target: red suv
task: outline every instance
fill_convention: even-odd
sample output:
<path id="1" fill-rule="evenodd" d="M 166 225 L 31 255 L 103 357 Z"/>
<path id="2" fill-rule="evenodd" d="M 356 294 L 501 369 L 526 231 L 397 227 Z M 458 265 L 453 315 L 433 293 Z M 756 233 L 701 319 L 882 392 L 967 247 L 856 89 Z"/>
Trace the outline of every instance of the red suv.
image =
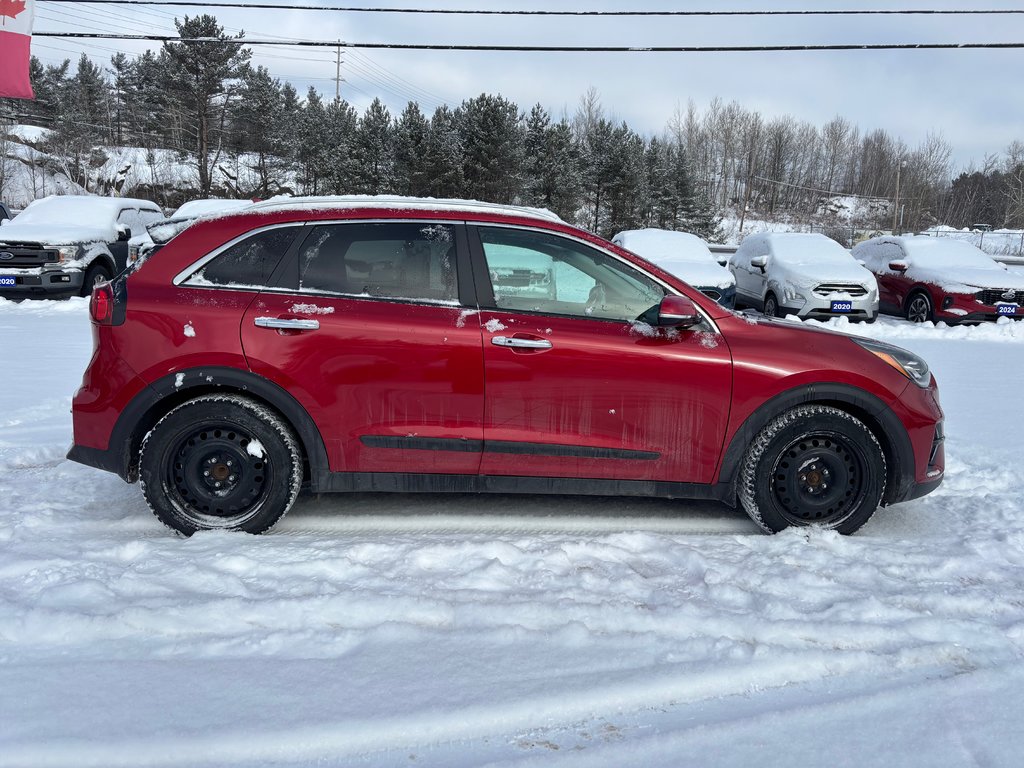
<path id="1" fill-rule="evenodd" d="M 73 405 L 75 443 L 68 458 L 141 482 L 146 499 L 159 519 L 181 533 L 217 528 L 262 533 L 289 510 L 300 490 L 609 494 L 711 499 L 743 507 L 765 531 L 816 523 L 850 534 L 866 522 L 877 507 L 921 496 L 937 487 L 943 476 L 942 419 L 935 382 L 923 360 L 897 347 L 793 324 L 735 314 L 651 263 L 543 212 L 471 203 L 370 198 L 274 201 L 195 224 L 92 296 L 95 351 Z"/>

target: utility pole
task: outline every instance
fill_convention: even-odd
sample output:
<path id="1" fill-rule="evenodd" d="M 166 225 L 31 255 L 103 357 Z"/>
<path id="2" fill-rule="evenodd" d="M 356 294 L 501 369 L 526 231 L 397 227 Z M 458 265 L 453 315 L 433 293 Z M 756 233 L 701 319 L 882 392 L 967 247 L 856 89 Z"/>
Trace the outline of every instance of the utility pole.
<path id="1" fill-rule="evenodd" d="M 336 102 L 340 101 L 340 83 L 342 82 L 341 73 L 341 44 L 339 39 L 336 51 L 336 73 L 335 82 L 336 86 L 335 93 L 335 100 Z"/>
<path id="2" fill-rule="evenodd" d="M 892 231 L 894 235 L 897 233 L 897 220 L 903 218 L 899 216 L 899 197 L 901 168 L 906 165 L 907 160 L 900 160 L 897 164 L 897 171 L 895 197 L 894 203 L 893 222 Z"/>

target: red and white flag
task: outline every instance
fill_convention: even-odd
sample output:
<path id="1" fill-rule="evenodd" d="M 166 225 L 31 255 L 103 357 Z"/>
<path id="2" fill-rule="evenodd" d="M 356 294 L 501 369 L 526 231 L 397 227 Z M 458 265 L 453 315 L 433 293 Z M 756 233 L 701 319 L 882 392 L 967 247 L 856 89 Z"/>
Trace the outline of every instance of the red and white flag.
<path id="1" fill-rule="evenodd" d="M 29 76 L 30 46 L 34 4 L 34 0 L 0 0 L 0 97 L 30 99 L 34 98 Z"/>

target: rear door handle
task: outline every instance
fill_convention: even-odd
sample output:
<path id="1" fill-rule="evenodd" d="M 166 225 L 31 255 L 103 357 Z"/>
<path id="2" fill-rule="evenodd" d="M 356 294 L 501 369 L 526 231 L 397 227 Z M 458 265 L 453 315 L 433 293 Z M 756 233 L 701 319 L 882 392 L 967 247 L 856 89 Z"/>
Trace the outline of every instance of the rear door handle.
<path id="1" fill-rule="evenodd" d="M 491 338 L 491 343 L 498 346 L 506 347 L 530 349 L 548 349 L 552 348 L 552 343 L 545 339 L 538 339 L 500 336 L 496 336 Z"/>
<path id="2" fill-rule="evenodd" d="M 253 322 L 257 327 L 274 329 L 293 330 L 301 331 L 304 330 L 317 330 L 320 326 L 319 321 L 314 319 L 299 319 L 267 317 L 256 317 Z"/>

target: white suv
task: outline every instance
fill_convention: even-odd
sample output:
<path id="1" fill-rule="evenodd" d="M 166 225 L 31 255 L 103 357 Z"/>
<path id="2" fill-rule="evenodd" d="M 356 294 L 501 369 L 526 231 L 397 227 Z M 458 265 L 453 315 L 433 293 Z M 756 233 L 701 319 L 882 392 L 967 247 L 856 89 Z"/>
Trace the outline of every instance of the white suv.
<path id="1" fill-rule="evenodd" d="M 761 310 L 768 316 L 796 315 L 801 318 L 826 318 L 836 316 L 846 316 L 853 320 L 874 321 L 879 313 L 878 288 L 874 275 L 855 260 L 841 245 L 821 234 L 792 233 L 761 233 L 747 237 L 730 260 L 729 267 L 736 279 L 736 306 L 751 306 Z"/>

